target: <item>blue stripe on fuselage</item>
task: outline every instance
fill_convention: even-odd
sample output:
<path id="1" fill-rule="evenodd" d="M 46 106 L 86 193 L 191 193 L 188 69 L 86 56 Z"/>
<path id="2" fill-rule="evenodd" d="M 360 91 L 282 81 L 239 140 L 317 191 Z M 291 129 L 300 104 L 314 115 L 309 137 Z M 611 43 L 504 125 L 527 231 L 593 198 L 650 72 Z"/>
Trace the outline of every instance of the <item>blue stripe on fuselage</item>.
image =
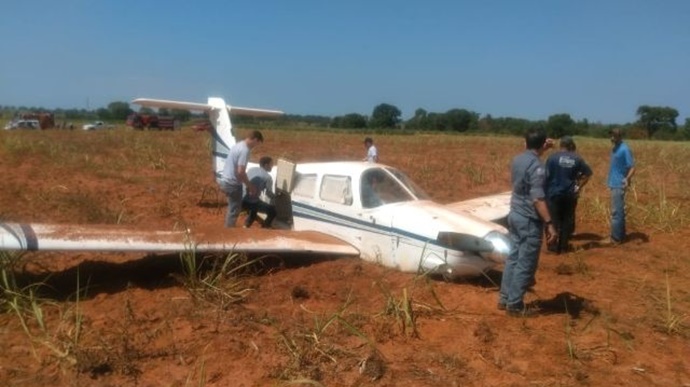
<path id="1" fill-rule="evenodd" d="M 363 231 L 390 234 L 420 241 L 420 242 L 448 249 L 448 248 L 437 243 L 435 239 L 432 239 L 397 228 L 386 226 L 365 221 L 352 217 L 347 216 L 298 202 L 292 201 L 293 209 L 293 216 L 297 216 L 308 219 L 320 221 L 340 226 L 355 228 Z M 310 211 L 318 214 L 312 215 L 303 211 Z"/>

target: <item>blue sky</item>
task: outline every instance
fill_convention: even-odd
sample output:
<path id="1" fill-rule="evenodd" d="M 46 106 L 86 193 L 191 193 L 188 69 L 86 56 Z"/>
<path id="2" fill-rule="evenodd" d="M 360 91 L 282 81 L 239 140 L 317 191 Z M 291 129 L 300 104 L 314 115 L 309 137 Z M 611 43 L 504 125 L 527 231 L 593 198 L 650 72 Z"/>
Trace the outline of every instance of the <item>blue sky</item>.
<path id="1" fill-rule="evenodd" d="M 671 106 L 679 111 L 679 125 L 690 115 L 690 0 L 545 0 L 425 1 L 351 0 L 345 1 L 289 0 L 260 1 L 104 0 L 6 0 L 0 7 L 0 105 L 91 108 L 105 107 L 109 102 L 145 97 L 205 102 L 207 96 L 220 96 L 239 106 L 273 108 L 296 114 L 340 115 L 354 112 L 367 115 L 382 101 L 397 106 L 408 119 L 418 107 L 434 113 L 464 107 L 484 115 L 545 119 L 552 114 L 569 113 L 573 118 L 605 123 L 633 122 L 638 105 Z"/>

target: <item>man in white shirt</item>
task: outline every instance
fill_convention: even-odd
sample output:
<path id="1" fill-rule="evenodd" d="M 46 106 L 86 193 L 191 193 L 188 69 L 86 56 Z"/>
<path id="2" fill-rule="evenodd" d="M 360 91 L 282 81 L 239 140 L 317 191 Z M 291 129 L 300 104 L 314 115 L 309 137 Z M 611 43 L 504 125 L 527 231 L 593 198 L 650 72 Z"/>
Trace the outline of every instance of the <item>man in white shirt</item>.
<path id="1" fill-rule="evenodd" d="M 367 150 L 367 154 L 364 160 L 369 162 L 376 163 L 378 162 L 378 154 L 376 146 L 373 143 L 373 139 L 369 137 L 368 137 L 364 139 L 364 144 Z"/>
<path id="2" fill-rule="evenodd" d="M 261 132 L 254 130 L 248 137 L 232 146 L 229 151 L 221 177 L 220 182 L 220 188 L 228 196 L 228 208 L 225 220 L 225 227 L 234 227 L 241 209 L 243 194 L 243 184 L 249 195 L 257 196 L 257 188 L 249 181 L 246 171 L 246 167 L 251 153 L 251 149 L 263 142 L 263 137 Z"/>
<path id="3" fill-rule="evenodd" d="M 243 226 L 248 229 L 256 219 L 258 212 L 266 213 L 266 218 L 263 223 L 262 228 L 271 228 L 272 222 L 276 215 L 276 210 L 273 201 L 275 195 L 273 191 L 273 179 L 269 173 L 272 168 L 272 157 L 265 156 L 260 159 L 259 166 L 251 168 L 246 172 L 250 183 L 256 187 L 257 194 L 251 196 L 247 190 L 242 201 L 243 207 L 248 210 L 248 215 Z M 265 196 L 265 201 L 260 198 L 261 195 Z"/>

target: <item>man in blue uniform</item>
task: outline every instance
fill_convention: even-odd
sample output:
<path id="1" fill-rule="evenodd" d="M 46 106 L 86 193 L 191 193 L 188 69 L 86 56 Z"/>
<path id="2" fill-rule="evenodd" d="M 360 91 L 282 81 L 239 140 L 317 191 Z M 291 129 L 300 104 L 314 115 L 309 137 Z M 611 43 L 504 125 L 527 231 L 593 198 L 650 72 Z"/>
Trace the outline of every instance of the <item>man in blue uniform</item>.
<path id="1" fill-rule="evenodd" d="M 508 217 L 508 226 L 512 243 L 511 250 L 507 258 L 502 276 L 498 308 L 505 309 L 508 316 L 534 316 L 535 311 L 527 308 L 523 300 L 525 292 L 533 283 L 538 263 L 544 229 L 546 224 L 546 232 L 547 242 L 552 243 L 556 237 L 556 232 L 545 201 L 544 184 L 545 171 L 542 163 L 539 158 L 548 146 L 546 134 L 542 130 L 530 129 L 525 135 L 526 150 L 513 159 L 511 169 L 512 193 L 510 203 L 510 211 Z"/>
<path id="2" fill-rule="evenodd" d="M 627 144 L 622 141 L 622 130 L 617 128 L 610 131 L 610 139 L 613 145 L 611 154 L 610 167 L 608 176 L 607 185 L 611 191 L 611 224 L 610 243 L 614 245 L 622 243 L 626 235 L 625 218 L 625 195 L 635 171 L 634 161 L 632 153 Z"/>
<path id="3" fill-rule="evenodd" d="M 558 254 L 567 251 L 569 239 L 573 232 L 577 195 L 579 191 L 588 181 L 592 174 L 592 171 L 583 158 L 573 151 L 576 147 L 571 136 L 563 136 L 560 140 L 560 150 L 549 156 L 546 162 L 546 180 L 545 187 L 548 206 L 558 237 L 556 242 L 548 246 L 548 250 Z"/>

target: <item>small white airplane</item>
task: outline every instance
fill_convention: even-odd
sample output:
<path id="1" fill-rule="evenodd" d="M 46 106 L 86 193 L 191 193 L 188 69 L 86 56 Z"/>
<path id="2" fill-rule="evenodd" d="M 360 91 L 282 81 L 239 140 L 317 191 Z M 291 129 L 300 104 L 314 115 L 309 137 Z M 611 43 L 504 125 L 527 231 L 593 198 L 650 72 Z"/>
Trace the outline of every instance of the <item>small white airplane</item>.
<path id="1" fill-rule="evenodd" d="M 278 216 L 274 224 L 279 230 L 224 228 L 220 225 L 211 228 L 177 231 L 144 231 L 132 226 L 44 225 L 0 223 L 0 250 L 134 251 L 171 252 L 193 249 L 200 252 L 295 253 L 310 253 L 334 256 L 355 256 L 407 272 L 439 274 L 447 278 L 479 275 L 504 262 L 511 246 L 506 229 L 500 224 L 508 214 L 510 194 L 505 193 L 444 205 L 433 202 L 423 191 L 402 172 L 390 166 L 364 162 L 329 162 L 296 164 L 279 159 L 272 172 L 277 191 L 284 193 L 276 198 Z M 229 113 L 256 116 L 277 116 L 281 111 L 228 106 L 222 98 L 208 98 L 208 104 L 152 99 L 135 99 L 133 103 L 149 107 L 182 109 L 207 112 L 213 127 L 209 129 L 213 139 L 213 169 L 217 180 L 220 176 L 229 150 L 236 142 Z"/>

